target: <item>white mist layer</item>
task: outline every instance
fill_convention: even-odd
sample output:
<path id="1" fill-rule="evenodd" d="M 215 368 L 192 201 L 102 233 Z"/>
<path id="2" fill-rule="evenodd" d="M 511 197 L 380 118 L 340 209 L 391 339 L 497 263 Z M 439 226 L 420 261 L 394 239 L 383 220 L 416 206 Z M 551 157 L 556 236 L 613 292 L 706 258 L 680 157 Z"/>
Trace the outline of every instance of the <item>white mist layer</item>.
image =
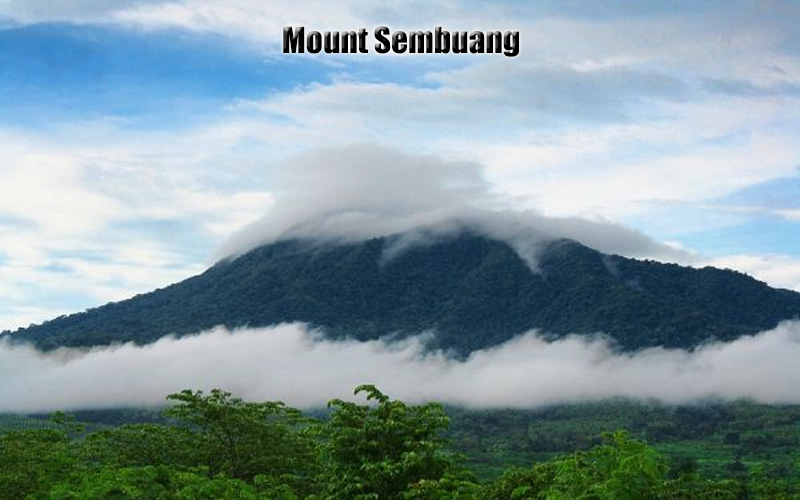
<path id="1" fill-rule="evenodd" d="M 420 338 L 399 343 L 318 340 L 316 335 L 298 324 L 230 332 L 221 328 L 181 339 L 165 338 L 146 346 L 125 345 L 87 350 L 64 349 L 44 354 L 32 348 L 0 342 L 0 412 L 22 412 L 157 405 L 163 404 L 165 395 L 187 388 L 198 389 L 223 388 L 249 400 L 280 400 L 297 407 L 316 407 L 335 397 L 349 398 L 355 385 L 373 382 L 390 396 L 413 402 L 433 400 L 472 407 L 527 407 L 619 397 L 654 399 L 667 403 L 691 403 L 711 399 L 731 400 L 745 398 L 764 403 L 800 403 L 800 322 L 784 322 L 777 328 L 731 342 L 708 344 L 693 351 L 654 348 L 631 354 L 615 353 L 605 339 L 573 336 L 549 343 L 532 331 L 491 349 L 476 352 L 461 362 L 439 353 L 425 354 Z"/>
<path id="2" fill-rule="evenodd" d="M 690 264 L 695 258 L 690 253 L 656 241 L 642 233 L 605 220 L 592 220 L 576 217 L 548 217 L 531 210 L 511 210 L 492 193 L 491 186 L 483 179 L 481 166 L 473 162 L 446 161 L 431 155 L 411 155 L 373 145 L 359 145 L 311 152 L 297 157 L 279 171 L 274 181 L 279 193 L 271 211 L 259 220 L 246 226 L 226 241 L 217 253 L 218 258 L 238 256 L 256 247 L 283 239 L 298 238 L 322 241 L 362 241 L 369 238 L 410 233 L 394 251 L 401 250 L 410 244 L 424 244 L 453 233 L 465 227 L 507 242 L 536 270 L 536 253 L 543 242 L 562 238 L 573 239 L 600 251 L 632 257 L 644 257 Z"/>

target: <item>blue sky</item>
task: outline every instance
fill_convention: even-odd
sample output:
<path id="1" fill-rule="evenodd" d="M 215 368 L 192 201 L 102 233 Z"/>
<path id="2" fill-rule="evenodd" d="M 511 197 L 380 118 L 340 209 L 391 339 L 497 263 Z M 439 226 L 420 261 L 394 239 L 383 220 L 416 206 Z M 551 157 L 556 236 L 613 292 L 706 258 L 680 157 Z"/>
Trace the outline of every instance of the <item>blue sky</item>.
<path id="1" fill-rule="evenodd" d="M 384 2 L 297 2 L 180 0 L 84 0 L 69 2 L 0 0 L 0 329 L 16 327 L 144 292 L 199 272 L 213 261 L 215 251 L 236 229 L 270 211 L 281 194 L 281 180 L 298 154 L 357 144 L 377 144 L 402 152 L 476 163 L 492 192 L 504 203 L 550 216 L 572 216 L 615 222 L 693 253 L 692 265 L 710 264 L 739 269 L 777 286 L 800 290 L 800 32 L 800 4 L 793 2 L 538 2 L 534 3 L 410 2 L 388 7 Z M 519 29 L 522 51 L 515 59 L 502 56 L 283 55 L 279 47 L 283 25 L 300 25 L 319 30 L 373 29 L 383 23 L 395 29 Z"/>
<path id="2" fill-rule="evenodd" d="M 106 25 L 77 25 L 65 23 L 44 23 L 11 27 L 0 32 L 0 56 L 3 90 L 17 97 L 0 103 L 4 125 L 45 128 L 50 123 L 109 118 L 124 120 L 127 127 L 178 127 L 186 123 L 209 119 L 233 99 L 255 99 L 271 92 L 286 91 L 307 81 L 328 81 L 331 70 L 309 59 L 284 61 L 281 65 L 268 61 L 260 51 L 247 50 L 228 38 L 215 34 L 186 32 L 168 29 L 151 32 L 118 28 Z"/>

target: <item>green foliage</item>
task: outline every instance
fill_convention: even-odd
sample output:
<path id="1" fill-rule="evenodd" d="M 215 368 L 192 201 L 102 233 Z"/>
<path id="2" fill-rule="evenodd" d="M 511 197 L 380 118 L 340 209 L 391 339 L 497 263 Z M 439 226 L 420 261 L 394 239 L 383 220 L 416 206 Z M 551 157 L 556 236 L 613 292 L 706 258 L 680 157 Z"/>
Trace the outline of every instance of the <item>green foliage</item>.
<path id="1" fill-rule="evenodd" d="M 735 483 L 723 481 L 703 481 L 693 477 L 682 477 L 676 480 L 667 480 L 665 461 L 661 455 L 641 441 L 630 439 L 625 432 L 606 435 L 607 442 L 586 452 L 579 452 L 536 465 L 529 470 L 513 469 L 488 486 L 481 496 L 486 500 L 677 500 L 734 500 L 741 498 L 742 488 Z"/>
<path id="2" fill-rule="evenodd" d="M 229 393 L 214 388 L 207 396 L 201 391 L 185 391 L 167 396 L 174 404 L 166 413 L 184 423 L 196 442 L 195 454 L 202 464 L 206 465 L 212 475 L 223 474 L 231 477 L 250 481 L 260 474 L 264 484 L 269 481 L 292 485 L 304 492 L 317 468 L 314 445 L 302 427 L 309 422 L 298 410 L 290 408 L 279 402 L 250 403 L 234 397 Z"/>
<path id="3" fill-rule="evenodd" d="M 50 492 L 46 500 L 268 500 L 272 498 L 259 493 L 256 487 L 238 479 L 232 479 L 222 476 L 210 477 L 202 471 L 179 471 L 163 466 L 146 466 L 142 467 L 106 468 L 95 470 L 90 474 L 76 475 L 71 481 L 56 485 Z"/>
<path id="4" fill-rule="evenodd" d="M 77 466 L 68 434 L 62 429 L 32 429 L 30 430 L 11 431 L 0 435 L 0 500 L 22 500 L 42 498 L 52 485 L 68 475 Z"/>
<path id="5" fill-rule="evenodd" d="M 57 426 L 53 422 L 47 419 L 34 417 L 25 415 L 9 414 L 0 414 L 0 433 L 11 430 L 22 430 L 33 429 L 52 428 Z"/>
<path id="6" fill-rule="evenodd" d="M 324 440 L 322 448 L 325 467 L 323 472 L 327 486 L 322 496 L 326 500 L 398 500 L 406 497 L 407 490 L 416 484 L 420 496 L 415 498 L 424 498 L 422 490 L 432 488 L 446 489 L 451 486 L 441 481 L 455 466 L 455 458 L 443 450 L 442 431 L 448 426 L 448 419 L 441 405 L 433 403 L 419 406 L 409 406 L 400 401 L 392 400 L 371 385 L 361 385 L 354 392 L 365 393 L 368 401 L 374 401 L 374 406 L 362 405 L 337 399 L 328 403 L 333 410 L 323 432 Z M 434 481 L 440 484 L 428 486 L 423 481 Z"/>
<path id="7" fill-rule="evenodd" d="M 534 273 L 508 244 L 466 232 L 451 239 L 411 248 L 386 262 L 383 251 L 394 242 L 390 236 L 352 244 L 321 246 L 299 241 L 284 241 L 258 248 L 233 260 L 220 262 L 202 274 L 166 288 L 81 313 L 63 317 L 10 334 L 11 339 L 30 341 L 47 350 L 61 346 L 89 346 L 131 341 L 145 344 L 168 334 L 190 334 L 219 325 L 256 327 L 299 321 L 322 327 L 330 337 L 352 336 L 360 340 L 373 339 L 390 332 L 414 334 L 436 328 L 438 346 L 464 353 L 498 344 L 535 327 L 556 336 L 604 331 L 627 349 L 655 346 L 692 347 L 710 338 L 731 339 L 775 326 L 779 321 L 800 316 L 800 293 L 774 289 L 743 274 L 709 268 L 698 269 L 605 255 L 571 241 L 554 242 L 540 255 L 539 273 Z"/>
<path id="8" fill-rule="evenodd" d="M 575 454 L 573 458 L 557 460 L 555 475 L 551 487 L 551 496 L 566 498 L 581 497 L 602 500 L 632 500 L 654 498 L 664 479 L 666 468 L 665 462 L 658 453 L 643 442 L 629 439 L 626 433 L 620 432 L 608 436 L 609 443 L 596 447 L 588 452 Z"/>
<path id="9" fill-rule="evenodd" d="M 187 468 L 200 466 L 206 463 L 198 452 L 205 445 L 195 432 L 183 427 L 167 426 L 155 424 L 140 423 L 99 430 L 87 436 L 82 443 L 81 450 L 84 459 L 91 463 L 101 463 L 107 466 L 122 468 L 154 465 L 174 466 L 180 468 Z"/>
<path id="10" fill-rule="evenodd" d="M 330 417 L 324 421 L 310 419 L 278 402 L 248 403 L 223 391 L 184 391 L 168 397 L 173 404 L 164 423 L 140 423 L 89 431 L 68 415 L 56 414 L 46 428 L 0 432 L 0 500 L 700 500 L 800 500 L 800 478 L 796 464 L 784 460 L 753 462 L 753 455 L 735 454 L 735 467 L 720 467 L 724 477 L 704 476 L 702 464 L 686 453 L 667 458 L 657 449 L 623 431 L 605 434 L 597 444 L 506 469 L 499 477 L 481 483 L 447 447 L 446 432 L 450 421 L 440 404 L 409 405 L 389 398 L 372 385 L 363 385 L 354 392 L 366 396 L 366 405 L 337 399 L 330 402 Z M 591 406 L 594 420 L 608 419 L 608 425 L 626 421 L 646 432 L 644 421 L 659 428 L 678 418 L 687 436 L 697 436 L 689 427 L 700 425 L 722 446 L 739 447 L 758 436 L 754 428 L 768 435 L 788 436 L 798 431 L 794 410 L 739 403 L 723 407 L 691 408 L 642 408 L 617 402 Z M 525 424 L 527 436 L 539 436 L 537 428 L 548 419 L 530 422 L 524 413 L 496 410 L 475 416 L 473 426 L 453 430 L 450 435 L 463 439 L 466 432 L 502 432 L 505 423 Z M 571 426 L 575 431 L 586 408 L 566 407 L 543 411 L 566 427 L 542 425 L 558 436 Z M 464 425 L 465 414 L 457 414 L 456 421 Z M 577 435 L 566 433 L 565 445 Z M 739 438 L 726 437 L 736 430 Z"/>
<path id="11" fill-rule="evenodd" d="M 683 406 L 670 406 L 653 403 L 648 404 L 622 400 L 613 400 L 596 403 L 564 405 L 531 410 L 517 409 L 470 410 L 447 408 L 452 422 L 448 435 L 457 451 L 469 457 L 467 464 L 483 479 L 496 478 L 504 468 L 545 461 L 576 450 L 585 450 L 602 443 L 601 434 L 619 429 L 628 429 L 632 436 L 645 440 L 668 457 L 668 476 L 674 478 L 686 473 L 696 472 L 705 477 L 714 478 L 747 476 L 749 470 L 762 466 L 773 481 L 784 476 L 800 483 L 800 469 L 793 465 L 800 460 L 800 406 L 761 405 L 745 402 Z"/>
<path id="12" fill-rule="evenodd" d="M 448 474 L 438 479 L 422 479 L 411 485 L 402 494 L 403 500 L 482 500 L 480 494 L 481 488 L 472 475 L 462 471 L 460 474 Z"/>

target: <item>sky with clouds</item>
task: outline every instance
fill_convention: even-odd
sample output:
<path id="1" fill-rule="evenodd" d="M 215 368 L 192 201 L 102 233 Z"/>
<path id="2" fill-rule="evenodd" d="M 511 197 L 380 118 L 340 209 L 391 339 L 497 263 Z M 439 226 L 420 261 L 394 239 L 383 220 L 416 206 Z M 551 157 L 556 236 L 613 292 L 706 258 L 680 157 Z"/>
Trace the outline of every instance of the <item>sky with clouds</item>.
<path id="1" fill-rule="evenodd" d="M 696 262 L 740 269 L 781 288 L 800 288 L 800 3 L 785 1 L 630 2 L 550 1 L 533 2 L 411 1 L 390 5 L 386 2 L 151 0 L 0 0 L 0 331 L 142 293 L 195 274 L 210 264 L 231 233 L 274 209 L 286 170 L 334 148 L 378 146 L 395 155 L 415 155 L 468 166 L 498 201 L 548 217 L 581 218 L 627 227 L 696 255 Z M 521 51 L 515 58 L 498 55 L 282 55 L 282 28 L 289 25 L 318 30 L 355 30 L 386 25 L 395 30 L 520 30 Z M 414 182 L 398 184 L 398 189 L 414 189 Z"/>

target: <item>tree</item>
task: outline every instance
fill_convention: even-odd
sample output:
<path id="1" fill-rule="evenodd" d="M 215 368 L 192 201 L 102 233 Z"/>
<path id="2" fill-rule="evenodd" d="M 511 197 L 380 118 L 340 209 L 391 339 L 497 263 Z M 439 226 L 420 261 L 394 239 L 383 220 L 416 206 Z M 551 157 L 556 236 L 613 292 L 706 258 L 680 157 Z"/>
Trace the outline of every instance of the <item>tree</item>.
<path id="1" fill-rule="evenodd" d="M 83 459 L 91 463 L 98 463 L 106 466 L 127 467 L 154 465 L 167 465 L 182 468 L 189 468 L 204 465 L 208 455 L 203 450 L 203 442 L 198 433 L 184 427 L 169 426 L 149 423 L 137 423 L 102 429 L 88 435 L 83 441 L 80 446 Z"/>
<path id="2" fill-rule="evenodd" d="M 207 466 L 211 476 L 222 474 L 247 481 L 253 481 L 256 476 L 261 476 L 262 484 L 270 483 L 276 486 L 287 484 L 301 492 L 307 491 L 316 472 L 316 459 L 314 445 L 305 429 L 310 421 L 300 411 L 286 406 L 280 402 L 251 403 L 232 397 L 230 393 L 215 389 L 205 396 L 202 391 L 184 391 L 168 396 L 168 400 L 177 403 L 165 412 L 170 416 L 178 419 L 199 438 L 200 461 Z"/>
<path id="3" fill-rule="evenodd" d="M 143 467 L 126 467 L 120 468 L 106 467 L 87 473 L 74 476 L 71 481 L 54 486 L 47 497 L 40 497 L 49 500 L 271 500 L 275 498 L 259 492 L 257 488 L 241 480 L 222 476 L 210 477 L 202 469 L 195 471 L 180 471 L 164 466 L 147 466 Z"/>
<path id="4" fill-rule="evenodd" d="M 56 427 L 52 428 L 12 431 L 0 434 L 0 500 L 20 500 L 30 498 L 42 498 L 46 493 L 52 484 L 66 477 L 76 468 L 77 464 L 70 442 L 69 431 L 78 430 L 63 414 L 56 414 L 54 420 Z"/>
<path id="5" fill-rule="evenodd" d="M 328 406 L 333 409 L 330 419 L 322 430 L 325 490 L 322 497 L 326 500 L 401 500 L 411 490 L 427 481 L 439 481 L 456 470 L 455 457 L 443 451 L 444 440 L 441 434 L 449 422 L 441 405 L 433 403 L 412 407 L 400 401 L 392 400 L 372 385 L 363 385 L 355 388 L 355 394 L 365 393 L 367 401 L 375 404 L 362 405 L 337 399 L 330 401 Z M 444 482 L 434 486 L 444 487 Z"/>
<path id="6" fill-rule="evenodd" d="M 733 481 L 703 481 L 690 473 L 672 481 L 666 478 L 667 469 L 664 459 L 658 452 L 641 441 L 632 439 L 623 431 L 606 435 L 606 443 L 585 452 L 579 452 L 535 465 L 529 470 L 511 469 L 484 490 L 479 498 L 486 500 L 723 500 L 737 500 L 741 491 Z"/>

